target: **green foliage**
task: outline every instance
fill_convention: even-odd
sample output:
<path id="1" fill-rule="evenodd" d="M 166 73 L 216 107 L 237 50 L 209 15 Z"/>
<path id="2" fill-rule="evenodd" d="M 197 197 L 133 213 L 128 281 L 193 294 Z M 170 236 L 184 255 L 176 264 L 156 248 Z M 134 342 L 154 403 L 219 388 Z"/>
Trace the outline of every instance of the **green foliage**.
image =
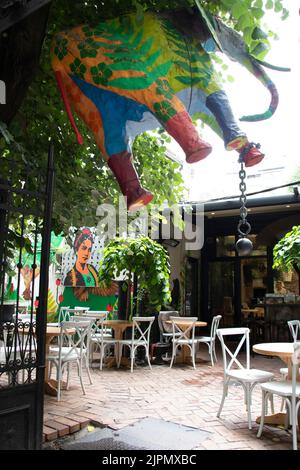
<path id="1" fill-rule="evenodd" d="M 300 226 L 294 226 L 291 231 L 286 234 L 275 246 L 273 250 L 274 260 L 273 269 L 280 269 L 284 271 L 290 271 L 295 265 L 300 269 Z"/>
<path id="2" fill-rule="evenodd" d="M 146 295 L 152 308 L 158 311 L 161 305 L 170 301 L 170 292 L 169 277 L 170 273 L 169 256 L 166 250 L 158 243 L 152 240 L 148 237 L 140 237 L 138 238 L 116 238 L 110 241 L 106 246 L 103 253 L 103 258 L 100 265 L 99 278 L 104 285 L 109 286 L 115 278 L 125 274 L 130 291 L 132 273 L 135 273 L 138 278 L 138 287 L 139 291 Z"/>

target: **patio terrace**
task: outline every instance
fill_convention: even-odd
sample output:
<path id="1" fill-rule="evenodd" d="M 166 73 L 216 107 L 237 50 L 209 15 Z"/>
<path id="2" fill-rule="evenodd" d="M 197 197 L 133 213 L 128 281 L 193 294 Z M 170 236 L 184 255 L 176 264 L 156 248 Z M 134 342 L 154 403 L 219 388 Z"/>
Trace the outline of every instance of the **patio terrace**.
<path id="1" fill-rule="evenodd" d="M 222 394 L 223 369 L 220 350 L 218 354 L 218 362 L 215 368 L 211 366 L 205 351 L 201 349 L 200 357 L 202 361 L 198 363 L 196 370 L 189 366 L 175 365 L 171 369 L 167 365 L 153 365 L 151 370 L 147 367 L 136 367 L 131 375 L 129 368 L 99 370 L 96 361 L 92 370 L 93 385 L 86 385 L 86 395 L 82 395 L 75 366 L 72 370 L 69 391 L 63 391 L 60 403 L 53 397 L 45 396 L 45 407 L 44 420 L 45 428 L 44 439 L 50 441 L 56 437 L 55 424 L 59 427 L 68 420 L 85 424 L 90 423 L 103 427 L 109 427 L 115 430 L 120 429 L 145 417 L 157 418 L 201 429 L 211 433 L 196 449 L 205 450 L 290 450 L 292 446 L 291 434 L 283 429 L 265 426 L 261 440 L 256 437 L 258 426 L 255 422 L 255 418 L 260 415 L 261 403 L 261 393 L 259 385 L 253 391 L 253 429 L 248 431 L 246 410 L 243 404 L 243 391 L 241 386 L 231 386 L 220 419 L 216 417 Z M 251 360 L 251 367 L 274 372 L 279 379 L 279 369 L 283 363 L 278 359 L 256 355 Z M 280 407 L 280 400 L 275 397 L 275 413 Z M 84 374 L 85 384 L 88 384 L 87 373 Z"/>

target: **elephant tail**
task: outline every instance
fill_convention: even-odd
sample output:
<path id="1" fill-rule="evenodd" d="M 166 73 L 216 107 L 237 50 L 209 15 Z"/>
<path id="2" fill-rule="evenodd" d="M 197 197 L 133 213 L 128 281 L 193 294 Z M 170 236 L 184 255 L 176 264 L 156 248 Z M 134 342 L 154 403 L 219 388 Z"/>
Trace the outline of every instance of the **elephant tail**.
<path id="1" fill-rule="evenodd" d="M 65 108 L 71 124 L 75 132 L 78 144 L 82 145 L 84 143 L 83 138 L 79 130 L 78 129 L 73 116 L 71 108 L 66 91 L 61 71 L 55 71 L 55 75 L 60 92 L 65 106 Z"/>
<path id="2" fill-rule="evenodd" d="M 279 100 L 278 92 L 274 84 L 263 69 L 256 59 L 251 58 L 251 64 L 252 72 L 257 79 L 268 89 L 271 95 L 271 100 L 268 110 L 261 114 L 252 115 L 248 116 L 244 116 L 239 120 L 241 121 L 254 122 L 269 119 L 273 115 L 277 108 Z"/>

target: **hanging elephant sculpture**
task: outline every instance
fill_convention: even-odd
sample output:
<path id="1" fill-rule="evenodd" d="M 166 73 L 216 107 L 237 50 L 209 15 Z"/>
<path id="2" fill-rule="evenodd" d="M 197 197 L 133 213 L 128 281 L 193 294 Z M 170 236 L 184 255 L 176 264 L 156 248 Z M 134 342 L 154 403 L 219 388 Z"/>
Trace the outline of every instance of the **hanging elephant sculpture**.
<path id="1" fill-rule="evenodd" d="M 250 56 L 240 35 L 217 19 L 196 8 L 189 10 L 182 10 L 157 14 L 148 12 L 140 18 L 133 14 L 101 22 L 95 28 L 85 25 L 57 34 L 54 39 L 52 50 L 52 65 L 69 118 L 76 134 L 78 143 L 84 142 L 76 126 L 71 110 L 71 105 L 93 133 L 97 144 L 119 184 L 123 195 L 127 197 L 127 206 L 130 211 L 149 203 L 154 196 L 141 186 L 132 158 L 131 145 L 134 138 L 144 131 L 162 127 L 176 140 L 185 152 L 187 163 L 202 161 L 211 151 L 212 147 L 202 140 L 193 124 L 190 116 L 197 115 L 223 138 L 226 150 L 236 150 L 239 154 L 239 161 L 244 161 L 246 168 L 259 163 L 264 156 L 259 149 L 261 145 L 251 143 L 235 121 L 229 102 L 214 68 L 209 52 L 219 50 L 225 52 L 231 59 L 240 62 L 271 92 L 271 104 L 264 114 L 243 117 L 243 121 L 256 121 L 270 118 L 278 105 L 277 90 L 261 65 L 269 66 Z M 277 67 L 268 66 L 277 70 L 290 70 Z"/>

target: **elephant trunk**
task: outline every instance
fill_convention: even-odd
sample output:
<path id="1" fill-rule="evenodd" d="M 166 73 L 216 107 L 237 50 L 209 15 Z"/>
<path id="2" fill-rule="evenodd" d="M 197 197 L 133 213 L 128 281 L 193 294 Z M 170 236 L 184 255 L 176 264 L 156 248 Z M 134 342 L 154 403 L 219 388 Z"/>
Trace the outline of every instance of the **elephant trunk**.
<path id="1" fill-rule="evenodd" d="M 261 114 L 252 115 L 248 116 L 243 116 L 239 121 L 245 121 L 252 122 L 264 120 L 270 118 L 274 113 L 278 105 L 279 99 L 278 93 L 276 87 L 267 74 L 258 62 L 253 58 L 248 59 L 246 64 L 244 64 L 249 71 L 268 89 L 271 95 L 271 101 L 268 110 Z"/>

